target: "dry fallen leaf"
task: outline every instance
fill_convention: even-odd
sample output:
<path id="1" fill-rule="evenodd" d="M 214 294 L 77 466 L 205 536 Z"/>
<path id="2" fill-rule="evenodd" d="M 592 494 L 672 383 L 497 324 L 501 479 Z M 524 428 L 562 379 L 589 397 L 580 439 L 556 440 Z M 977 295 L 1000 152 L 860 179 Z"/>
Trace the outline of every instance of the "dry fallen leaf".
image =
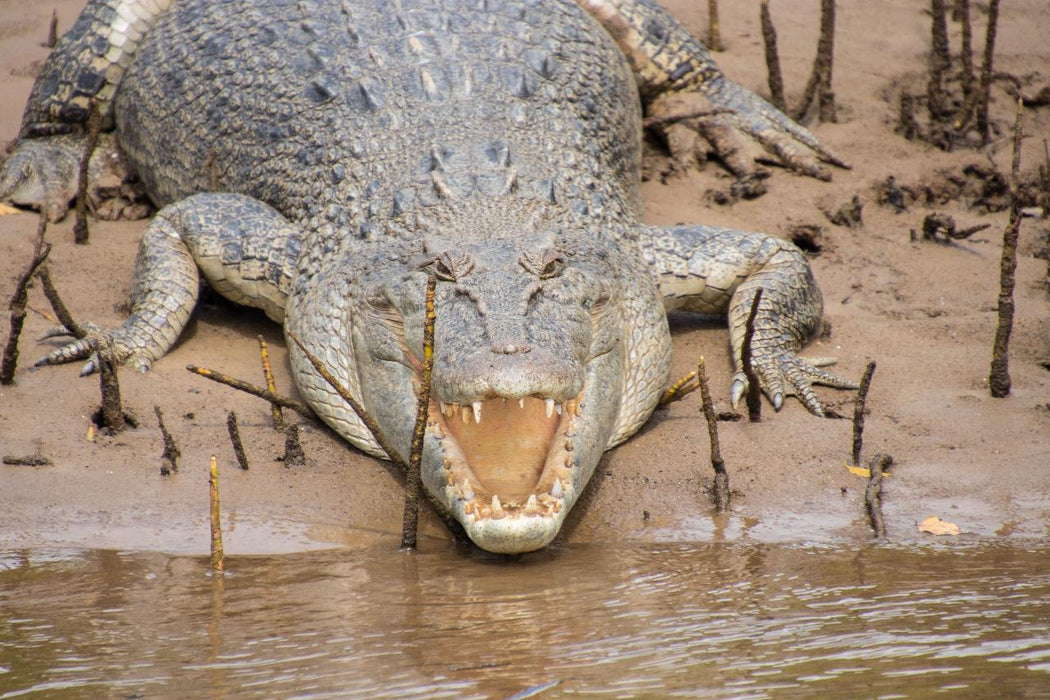
<path id="1" fill-rule="evenodd" d="M 919 525 L 920 531 L 929 533 L 935 535 L 956 535 L 960 534 L 960 529 L 956 524 L 943 520 L 936 516 L 931 516 L 923 520 Z"/>
<path id="2" fill-rule="evenodd" d="M 0 216 L 12 215 L 20 212 L 21 210 L 17 208 L 7 204 L 0 202 Z"/>
<path id="3" fill-rule="evenodd" d="M 853 475 L 867 479 L 871 479 L 871 472 L 870 468 L 866 467 L 855 466 L 845 462 L 844 465 Z M 883 470 L 883 478 L 887 478 L 890 476 L 890 472 Z"/>

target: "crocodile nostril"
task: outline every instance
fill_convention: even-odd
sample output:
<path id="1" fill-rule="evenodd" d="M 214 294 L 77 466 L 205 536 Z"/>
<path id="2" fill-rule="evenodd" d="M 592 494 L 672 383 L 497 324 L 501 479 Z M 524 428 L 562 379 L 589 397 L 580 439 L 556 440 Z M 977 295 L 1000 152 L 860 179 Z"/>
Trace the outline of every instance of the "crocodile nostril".
<path id="1" fill-rule="evenodd" d="M 532 348 L 526 343 L 520 342 L 518 343 L 507 342 L 503 343 L 496 343 L 492 344 L 491 349 L 492 353 L 507 355 L 520 354 L 529 352 Z"/>

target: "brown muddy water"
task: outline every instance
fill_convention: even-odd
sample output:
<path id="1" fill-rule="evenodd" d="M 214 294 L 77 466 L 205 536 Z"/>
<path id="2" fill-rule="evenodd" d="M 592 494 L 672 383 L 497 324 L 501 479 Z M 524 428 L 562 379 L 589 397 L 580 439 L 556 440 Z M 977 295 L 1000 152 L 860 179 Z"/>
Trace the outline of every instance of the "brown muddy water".
<path id="1" fill-rule="evenodd" d="M 816 695 L 835 697 L 1050 697 L 1050 549 L 961 542 L 913 547 L 714 544 L 666 545 L 572 545 L 507 560 L 429 540 L 420 554 L 399 553 L 391 541 L 361 549 L 334 549 L 296 554 L 227 558 L 228 575 L 220 585 L 207 575 L 207 558 L 106 550 L 6 551 L 0 556 L 0 697 L 559 697 L 563 696 L 751 698 Z"/>

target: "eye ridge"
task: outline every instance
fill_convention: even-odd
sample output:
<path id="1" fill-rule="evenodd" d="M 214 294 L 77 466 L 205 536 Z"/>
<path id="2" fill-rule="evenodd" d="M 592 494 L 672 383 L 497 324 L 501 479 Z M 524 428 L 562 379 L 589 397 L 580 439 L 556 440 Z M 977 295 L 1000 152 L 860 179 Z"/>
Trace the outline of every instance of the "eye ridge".
<path id="1" fill-rule="evenodd" d="M 565 259 L 563 254 L 555 248 L 545 247 L 537 253 L 526 251 L 522 253 L 519 259 L 519 263 L 525 270 L 541 279 L 549 279 L 561 275 L 565 266 Z"/>
<path id="2" fill-rule="evenodd" d="M 443 281 L 456 282 L 469 274 L 475 267 L 474 259 L 469 254 L 441 252 L 419 265 L 418 269 L 430 269 L 436 278 Z"/>

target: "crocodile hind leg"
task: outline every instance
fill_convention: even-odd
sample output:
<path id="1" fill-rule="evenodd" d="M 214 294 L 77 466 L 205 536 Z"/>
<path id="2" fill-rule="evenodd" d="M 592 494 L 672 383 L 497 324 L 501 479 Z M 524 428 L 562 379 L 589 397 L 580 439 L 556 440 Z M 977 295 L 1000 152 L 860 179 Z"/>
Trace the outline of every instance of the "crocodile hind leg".
<path id="1" fill-rule="evenodd" d="M 215 290 L 236 303 L 263 309 L 272 320 L 283 321 L 285 303 L 300 250 L 301 232 L 272 208 L 254 199 L 238 194 L 197 194 L 161 210 L 147 226 L 137 256 L 131 290 L 131 315 L 119 328 L 107 330 L 88 325 L 88 336 L 48 353 L 37 365 L 48 365 L 86 359 L 82 375 L 98 370 L 97 352 L 106 352 L 115 362 L 131 364 L 144 372 L 170 349 L 185 326 L 196 303 L 199 289 L 199 271 Z M 56 328 L 47 337 L 69 335 L 68 329 Z"/>
<path id="2" fill-rule="evenodd" d="M 735 406 L 749 385 L 741 366 L 746 322 L 756 292 L 762 289 L 751 346 L 752 362 L 761 387 L 778 411 L 785 395 L 796 395 L 811 412 L 823 416 L 825 411 L 811 385 L 822 384 L 840 388 L 856 388 L 857 384 L 818 367 L 831 361 L 808 361 L 797 356 L 798 351 L 819 329 L 823 305 L 822 298 L 804 254 L 793 244 L 770 235 L 699 225 L 646 228 L 641 240 L 643 255 L 654 271 L 667 310 L 678 309 L 706 314 L 727 315 L 735 370 L 731 392 Z"/>
<path id="3" fill-rule="evenodd" d="M 84 131 L 92 103 L 100 110 L 103 130 L 112 128 L 113 97 L 142 37 L 174 0 L 91 0 L 68 32 L 59 40 L 36 79 L 25 110 L 17 143 L 0 171 L 0 199 L 43 210 L 53 222 L 63 217 L 74 194 L 85 140 Z M 125 188 L 129 174 L 113 136 L 103 137 L 89 172 L 93 195 L 92 209 L 102 218 L 139 218 L 147 212 Z M 116 200 L 105 205 L 102 200 Z"/>
<path id="4" fill-rule="evenodd" d="M 650 0 L 575 0 L 602 24 L 620 47 L 636 75 L 649 119 L 661 124 L 676 163 L 695 162 L 695 142 L 685 131 L 686 126 L 706 139 L 731 172 L 742 178 L 756 175 L 757 170 L 738 134 L 743 133 L 753 138 L 788 168 L 826 181 L 832 177 L 821 161 L 843 167 L 849 167 L 823 146 L 815 136 L 757 95 L 725 77 L 712 59 L 706 47 L 694 37 L 669 13 Z"/>

